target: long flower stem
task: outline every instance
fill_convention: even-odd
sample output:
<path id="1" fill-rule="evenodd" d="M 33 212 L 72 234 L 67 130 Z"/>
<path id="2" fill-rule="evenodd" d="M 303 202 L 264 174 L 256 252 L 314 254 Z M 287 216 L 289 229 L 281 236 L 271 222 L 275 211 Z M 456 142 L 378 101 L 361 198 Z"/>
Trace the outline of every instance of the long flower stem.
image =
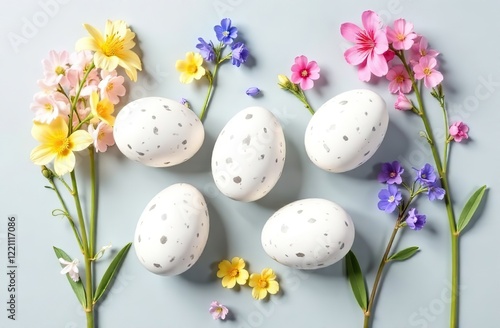
<path id="1" fill-rule="evenodd" d="M 209 86 L 207 92 L 201 112 L 199 116 L 201 122 L 202 121 L 203 123 L 204 118 L 205 118 L 208 107 L 213 94 L 214 88 L 214 83 L 216 76 L 219 64 L 216 64 L 214 68 L 213 74 L 207 75 L 209 83 Z"/>
<path id="2" fill-rule="evenodd" d="M 75 169 L 70 173 L 72 182 L 73 192 L 72 193 L 76 207 L 81 234 L 83 246 L 83 253 L 84 257 L 85 269 L 86 305 L 85 309 L 87 320 L 87 328 L 94 328 L 93 307 L 93 294 L 92 271 L 92 257 L 89 252 L 89 242 L 87 236 L 86 225 L 84 220 L 82 208 L 79 195 L 77 183 Z"/>
<path id="3" fill-rule="evenodd" d="M 451 199 L 451 194 L 447 174 L 448 156 L 444 157 L 444 163 L 442 163 L 434 140 L 432 130 L 424 108 L 422 103 L 421 94 L 416 92 L 417 98 L 420 108 L 421 118 L 423 122 L 436 167 L 440 177 L 441 183 L 446 192 L 445 193 L 445 202 L 448 219 L 451 238 L 451 257 L 452 265 L 451 278 L 452 282 L 450 315 L 450 328 L 457 328 L 458 295 L 459 275 L 459 258 L 458 235 L 456 226 L 456 222 Z M 414 81 L 414 88 L 416 85 Z M 418 88 L 415 88 L 417 92 Z"/>
<path id="4" fill-rule="evenodd" d="M 90 202 L 91 206 L 90 211 L 90 233 L 89 250 L 89 254 L 90 258 L 93 258 L 95 254 L 96 238 L 96 217 L 97 205 L 96 192 L 97 188 L 96 183 L 96 176 L 95 157 L 94 153 L 95 153 L 94 147 L 88 147 L 90 164 L 91 188 L 91 197 Z"/>
<path id="5" fill-rule="evenodd" d="M 364 323 L 363 327 L 368 328 L 370 321 L 372 308 L 377 294 L 378 289 L 382 276 L 385 267 L 388 262 L 388 257 L 391 250 L 396 236 L 400 228 L 400 220 L 398 219 L 395 225 L 390 238 L 387 245 L 383 256 L 380 262 L 370 295 L 368 303 L 368 307 L 364 313 Z"/>

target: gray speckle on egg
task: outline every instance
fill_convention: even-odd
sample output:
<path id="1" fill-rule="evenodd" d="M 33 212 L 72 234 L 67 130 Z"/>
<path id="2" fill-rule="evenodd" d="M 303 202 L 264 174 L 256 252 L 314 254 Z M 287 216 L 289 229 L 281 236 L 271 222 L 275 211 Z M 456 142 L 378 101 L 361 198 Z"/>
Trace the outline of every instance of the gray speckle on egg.
<path id="1" fill-rule="evenodd" d="M 343 140 L 348 141 L 349 140 L 347 136 L 345 134 L 343 137 Z"/>
<path id="2" fill-rule="evenodd" d="M 160 243 L 163 244 L 165 244 L 167 241 L 167 237 L 166 236 L 162 236 L 160 239 Z"/>

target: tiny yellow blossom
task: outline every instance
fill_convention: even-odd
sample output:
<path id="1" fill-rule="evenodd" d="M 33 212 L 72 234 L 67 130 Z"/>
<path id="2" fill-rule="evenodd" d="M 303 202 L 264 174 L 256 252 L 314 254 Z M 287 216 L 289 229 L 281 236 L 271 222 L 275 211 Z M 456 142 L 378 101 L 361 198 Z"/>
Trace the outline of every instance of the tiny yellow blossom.
<path id="1" fill-rule="evenodd" d="M 185 83 L 186 84 L 191 83 L 194 79 L 198 80 L 205 75 L 205 68 L 202 66 L 203 62 L 203 57 L 198 53 L 191 52 L 187 52 L 185 60 L 177 60 L 175 66 L 178 71 L 181 72 L 180 79 L 181 83 Z"/>
<path id="2" fill-rule="evenodd" d="M 74 132 L 68 136 L 68 127 L 63 117 L 59 116 L 49 124 L 43 124 L 35 121 L 32 130 L 32 136 L 42 144 L 33 149 L 30 155 L 30 159 L 37 165 L 45 165 L 54 160 L 54 172 L 60 176 L 72 171 L 74 168 L 76 160 L 73 152 L 85 149 L 94 141 L 91 136 L 87 131 L 79 130 Z"/>
<path id="3" fill-rule="evenodd" d="M 217 273 L 217 277 L 222 279 L 222 286 L 228 288 L 233 288 L 236 284 L 243 285 L 247 282 L 249 275 L 248 271 L 244 269 L 246 264 L 244 260 L 238 257 L 233 257 L 232 261 L 225 260 L 221 261 L 218 266 L 219 269 Z"/>
<path id="4" fill-rule="evenodd" d="M 111 115 L 114 111 L 114 106 L 109 99 L 105 98 L 99 100 L 99 96 L 97 92 L 93 91 L 90 96 L 90 103 L 91 111 L 93 115 L 94 119 L 96 118 L 103 121 L 105 123 L 110 126 L 114 126 L 115 118 Z"/>
<path id="5" fill-rule="evenodd" d="M 135 45 L 134 39 L 135 35 L 127 26 L 124 20 L 110 21 L 109 19 L 106 23 L 104 37 L 98 29 L 90 25 L 84 24 L 85 29 L 89 32 L 90 36 L 82 38 L 77 42 L 76 47 L 77 51 L 84 50 L 89 50 L 94 51 L 94 63 L 96 67 L 109 71 L 115 70 L 117 66 L 123 67 L 126 73 L 132 81 L 137 81 L 137 70 L 142 70 L 141 61 L 137 54 L 131 50 Z"/>
<path id="6" fill-rule="evenodd" d="M 266 268 L 260 273 L 254 273 L 250 275 L 249 286 L 253 287 L 252 294 L 254 298 L 259 300 L 264 299 L 267 295 L 267 293 L 276 294 L 279 290 L 279 284 L 276 280 L 276 276 L 272 269 Z"/>

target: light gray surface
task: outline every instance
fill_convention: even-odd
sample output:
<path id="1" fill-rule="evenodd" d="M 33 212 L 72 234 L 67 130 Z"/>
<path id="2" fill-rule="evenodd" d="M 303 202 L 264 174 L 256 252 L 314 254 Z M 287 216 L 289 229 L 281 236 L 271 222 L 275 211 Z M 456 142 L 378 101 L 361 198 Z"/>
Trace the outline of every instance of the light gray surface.
<path id="1" fill-rule="evenodd" d="M 126 160 L 116 148 L 101 156 L 98 245 L 111 243 L 117 248 L 132 240 L 136 223 L 144 207 L 155 194 L 173 183 L 186 182 L 193 184 L 205 195 L 209 207 L 211 224 L 207 246 L 199 261 L 192 269 L 177 277 L 161 277 L 144 270 L 131 250 L 111 291 L 99 308 L 99 327 L 155 328 L 170 327 L 361 327 L 362 316 L 344 275 L 342 262 L 318 271 L 296 271 L 276 263 L 265 254 L 260 244 L 260 232 L 267 218 L 283 205 L 301 198 L 320 197 L 335 201 L 350 213 L 356 226 L 355 250 L 371 286 L 379 259 L 392 228 L 393 217 L 376 209 L 379 186 L 375 179 L 375 168 L 380 162 L 398 159 L 407 165 L 420 166 L 431 159 L 427 150 L 417 139 L 419 127 L 417 118 L 391 109 L 389 129 L 385 141 L 374 157 L 360 168 L 344 174 L 331 174 L 316 168 L 308 159 L 303 146 L 303 135 L 310 115 L 293 96 L 278 89 L 276 76 L 281 73 L 289 75 L 294 56 L 303 54 L 318 62 L 322 76 L 317 88 L 307 94 L 315 109 L 339 92 L 357 88 L 369 88 L 379 93 L 391 108 L 395 98 L 387 92 L 387 82 L 368 84 L 358 81 L 356 70 L 344 62 L 343 53 L 346 45 L 339 33 L 340 23 L 348 21 L 360 24 L 362 11 L 373 8 L 387 21 L 402 17 L 414 23 L 417 31 L 427 36 L 432 47 L 440 51 L 448 101 L 453 117 L 462 119 L 470 125 L 471 142 L 453 147 L 450 174 L 457 213 L 474 189 L 485 183 L 490 187 L 482 216 L 462 238 L 460 306 L 461 327 L 496 327 L 500 267 L 497 250 L 499 220 L 498 146 L 494 132 L 498 129 L 500 73 L 498 61 L 498 3 L 492 0 L 479 2 L 386 0 L 382 1 L 263 1 L 233 0 L 117 1 L 24 0 L 0 3 L 1 69 L 2 76 L 1 169 L 0 266 L 6 267 L 6 216 L 17 213 L 19 220 L 18 255 L 18 320 L 11 322 L 2 308 L 0 327 L 84 328 L 84 316 L 54 257 L 52 246 L 56 245 L 73 254 L 77 253 L 73 237 L 64 221 L 49 214 L 57 205 L 55 196 L 43 188 L 45 181 L 29 159 L 29 152 L 36 144 L 30 134 L 32 114 L 28 108 L 42 72 L 41 61 L 51 49 L 72 51 L 76 41 L 87 34 L 81 23 L 89 23 L 102 29 L 107 18 L 126 20 L 136 33 L 144 67 L 136 83 L 128 88 L 129 101 L 146 96 L 160 96 L 175 99 L 186 97 L 198 110 L 205 94 L 205 87 L 180 84 L 174 63 L 188 51 L 195 51 L 197 38 L 214 39 L 213 28 L 224 17 L 230 17 L 239 29 L 252 54 L 251 67 L 234 68 L 229 63 L 221 67 L 217 88 L 205 123 L 206 139 L 199 153 L 185 164 L 173 168 L 154 169 Z M 450 272 L 448 226 L 443 204 L 420 201 L 419 208 L 428 215 L 428 224 L 422 232 L 405 231 L 399 246 L 419 245 L 423 251 L 408 262 L 391 265 L 384 280 L 375 311 L 374 328 L 447 327 Z M 211 149 L 220 130 L 237 111 L 252 105 L 265 106 L 279 118 L 283 126 L 287 143 L 287 157 L 283 175 L 271 193 L 255 203 L 240 203 L 226 198 L 217 191 L 210 173 Z M 283 293 L 267 302 L 253 301 L 249 287 L 237 291 L 222 288 L 215 274 L 216 262 L 239 255 L 247 260 L 252 272 L 271 266 L 279 276 Z M 213 321 L 207 311 L 211 300 L 219 300 L 230 308 L 233 319 L 225 322 Z M 253 99 L 243 93 L 250 85 L 263 89 L 263 98 Z M 25 39 L 16 48 L 8 41 L 12 32 Z M 6 275 L 0 274 L 1 300 L 5 301 Z M 41 25 L 29 34 L 23 26 L 34 20 Z M 436 129 L 442 128 L 437 107 L 434 117 Z M 109 259 L 107 255 L 98 269 L 99 274 Z M 58 4 L 49 8 L 46 3 Z"/>

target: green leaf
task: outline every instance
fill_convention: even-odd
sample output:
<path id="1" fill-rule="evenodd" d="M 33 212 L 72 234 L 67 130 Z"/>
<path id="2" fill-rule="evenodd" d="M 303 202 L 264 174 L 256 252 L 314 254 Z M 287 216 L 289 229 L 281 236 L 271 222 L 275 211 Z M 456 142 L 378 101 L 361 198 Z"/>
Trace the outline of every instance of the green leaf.
<path id="1" fill-rule="evenodd" d="M 368 303 L 367 290 L 366 292 L 365 281 L 363 275 L 355 254 L 350 250 L 346 257 L 346 261 L 347 275 L 351 285 L 352 290 L 357 301 L 362 310 L 364 311 L 367 309 Z"/>
<path id="2" fill-rule="evenodd" d="M 81 279 L 76 282 L 71 279 L 68 273 L 66 276 L 77 298 L 85 309 L 86 305 L 86 295 L 84 286 L 81 280 Z M 53 246 L 54 251 L 58 259 L 62 258 L 67 261 L 72 261 L 73 259 L 61 249 L 57 248 L 58 247 Z"/>
<path id="3" fill-rule="evenodd" d="M 388 258 L 388 261 L 394 260 L 395 261 L 403 261 L 408 259 L 414 255 L 419 249 L 420 248 L 416 246 L 412 246 L 402 250 L 392 255 Z"/>
<path id="4" fill-rule="evenodd" d="M 487 187 L 488 186 L 484 185 L 478 189 L 469 199 L 465 205 L 462 211 L 458 222 L 457 231 L 459 233 L 466 227 L 474 215 L 481 202 Z"/>
<path id="5" fill-rule="evenodd" d="M 108 268 L 104 274 L 96 290 L 93 301 L 95 304 L 105 292 L 108 286 L 118 271 L 120 265 L 123 261 L 128 251 L 132 244 L 131 241 L 121 249 L 110 264 Z"/>

